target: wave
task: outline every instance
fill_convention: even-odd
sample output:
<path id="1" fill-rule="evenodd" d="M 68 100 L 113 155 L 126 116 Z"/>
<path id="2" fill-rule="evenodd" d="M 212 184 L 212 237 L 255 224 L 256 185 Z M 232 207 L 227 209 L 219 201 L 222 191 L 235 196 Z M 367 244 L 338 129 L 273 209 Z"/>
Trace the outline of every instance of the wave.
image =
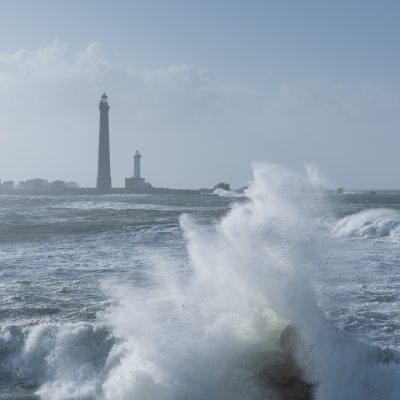
<path id="1" fill-rule="evenodd" d="M 55 400 L 68 399 L 97 399 L 101 392 L 101 387 L 109 353 L 115 342 L 108 328 L 82 323 L 75 324 L 43 324 L 30 328 L 11 325 L 0 329 L 0 388 L 15 389 L 39 388 L 36 393 L 42 398 Z"/>
<path id="2" fill-rule="evenodd" d="M 139 210 L 172 211 L 180 211 L 201 210 L 207 208 L 201 207 L 184 207 L 160 204 L 142 203 L 133 203 L 113 201 L 94 201 L 76 201 L 64 202 L 57 205 L 52 205 L 51 208 L 71 209 L 78 210 L 88 211 L 95 210 L 114 210 L 118 211 L 133 210 Z"/>
<path id="3" fill-rule="evenodd" d="M 368 209 L 345 217 L 338 221 L 331 231 L 334 237 L 348 238 L 351 237 L 374 238 L 389 237 L 395 237 L 400 236 L 400 213 L 396 210 L 384 208 L 378 208 L 374 209 Z"/>
<path id="4" fill-rule="evenodd" d="M 244 193 L 240 193 L 236 191 L 226 190 L 219 188 L 215 189 L 212 193 L 220 197 L 236 198 L 245 197 L 245 195 Z"/>

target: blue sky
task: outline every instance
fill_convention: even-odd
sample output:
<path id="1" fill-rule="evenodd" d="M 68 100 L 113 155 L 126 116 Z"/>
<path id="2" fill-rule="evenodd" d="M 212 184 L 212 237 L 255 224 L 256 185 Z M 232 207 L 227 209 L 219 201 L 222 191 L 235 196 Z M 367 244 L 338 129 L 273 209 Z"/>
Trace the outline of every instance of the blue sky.
<path id="1" fill-rule="evenodd" d="M 209 186 L 222 180 L 241 187 L 251 176 L 249 165 L 254 160 L 277 163 L 300 170 L 304 163 L 316 164 L 328 185 L 356 188 L 400 188 L 398 149 L 400 145 L 400 57 L 398 41 L 400 34 L 400 3 L 395 1 L 190 1 L 22 1 L 0 0 L 0 156 L 0 178 L 20 180 L 35 176 L 78 180 L 83 186 L 94 185 L 96 172 L 98 100 L 103 90 L 109 92 L 113 183 L 121 187 L 124 177 L 132 175 L 132 156 L 137 146 L 143 152 L 143 172 L 152 183 L 164 186 L 194 187 Z"/>

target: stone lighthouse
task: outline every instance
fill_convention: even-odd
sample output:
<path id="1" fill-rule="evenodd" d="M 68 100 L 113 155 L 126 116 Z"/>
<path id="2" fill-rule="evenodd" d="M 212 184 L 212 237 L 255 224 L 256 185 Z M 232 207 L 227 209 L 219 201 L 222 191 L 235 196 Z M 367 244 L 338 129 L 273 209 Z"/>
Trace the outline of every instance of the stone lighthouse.
<path id="1" fill-rule="evenodd" d="M 99 105 L 100 115 L 99 136 L 98 159 L 97 191 L 106 192 L 110 192 L 111 190 L 110 156 L 109 133 L 109 121 L 108 114 L 110 107 L 108 103 L 108 99 L 105 93 L 101 97 Z"/>

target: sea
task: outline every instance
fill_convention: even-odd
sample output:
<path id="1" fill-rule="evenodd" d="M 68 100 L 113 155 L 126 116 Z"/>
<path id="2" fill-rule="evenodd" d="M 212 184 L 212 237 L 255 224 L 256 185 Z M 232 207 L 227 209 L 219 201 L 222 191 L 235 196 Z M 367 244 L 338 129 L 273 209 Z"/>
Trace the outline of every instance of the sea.
<path id="1" fill-rule="evenodd" d="M 346 191 L 342 194 L 324 192 L 314 176 L 271 165 L 257 164 L 247 190 L 242 194 L 220 190 L 213 194 L 148 194 L 0 196 L 0 399 L 93 400 L 253 400 L 274 398 L 255 377 L 269 355 L 279 350 L 280 333 L 290 324 L 295 327 L 302 337 L 295 356 L 307 380 L 315 385 L 315 400 L 399 400 L 400 393 L 400 191 Z"/>

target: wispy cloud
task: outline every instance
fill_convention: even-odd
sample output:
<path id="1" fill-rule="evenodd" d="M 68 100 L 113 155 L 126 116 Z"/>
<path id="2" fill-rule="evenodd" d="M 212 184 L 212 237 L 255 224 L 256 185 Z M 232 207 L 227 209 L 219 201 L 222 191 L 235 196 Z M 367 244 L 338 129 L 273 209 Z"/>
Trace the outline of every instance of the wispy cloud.
<path id="1" fill-rule="evenodd" d="M 182 186 L 204 186 L 226 179 L 236 186 L 245 183 L 250 162 L 256 159 L 287 164 L 301 168 L 304 162 L 314 162 L 328 176 L 341 185 L 350 185 L 359 179 L 360 165 L 386 149 L 386 155 L 375 168 L 364 166 L 374 180 L 380 182 L 389 166 L 384 160 L 394 155 L 381 139 L 392 140 L 400 127 L 400 99 L 396 90 L 382 85 L 342 83 L 319 80 L 271 81 L 266 85 L 248 87 L 239 82 L 228 83 L 203 68 L 187 63 L 145 69 L 137 65 L 117 65 L 98 42 L 92 42 L 78 52 L 71 51 L 65 43 L 55 40 L 47 46 L 37 49 L 22 49 L 12 53 L 0 53 L 0 178 L 24 179 L 34 177 L 74 179 L 85 185 L 93 184 L 96 176 L 98 113 L 97 102 L 103 90 L 109 92 L 111 107 L 110 116 L 111 130 L 112 172 L 115 184 L 122 185 L 124 177 L 131 175 L 131 156 L 138 146 L 143 150 L 143 171 L 155 184 Z M 363 142 L 363 154 L 357 154 L 357 144 Z M 350 180 L 347 170 L 356 172 Z"/>

